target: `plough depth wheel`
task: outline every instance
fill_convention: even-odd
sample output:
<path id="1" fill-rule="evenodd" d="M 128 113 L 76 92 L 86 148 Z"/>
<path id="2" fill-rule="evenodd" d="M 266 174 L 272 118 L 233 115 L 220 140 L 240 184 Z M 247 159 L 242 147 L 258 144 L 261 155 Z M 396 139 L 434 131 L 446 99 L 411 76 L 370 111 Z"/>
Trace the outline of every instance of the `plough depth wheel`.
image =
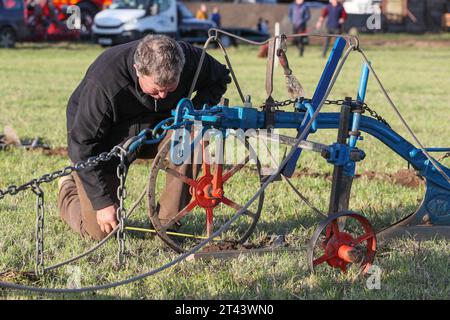
<path id="1" fill-rule="evenodd" d="M 261 165 L 248 141 L 231 135 L 221 142 L 215 142 L 216 146 L 211 143 L 208 148 L 206 143 L 201 142 L 202 161 L 196 178 L 190 178 L 186 175 L 180 174 L 175 166 L 171 165 L 170 156 L 170 141 L 166 142 L 156 156 L 151 167 L 148 191 L 148 209 L 150 219 L 160 238 L 175 251 L 181 253 L 187 251 L 202 240 L 209 236 L 219 227 L 225 223 L 255 194 L 262 184 Z M 159 201 L 164 191 L 168 174 L 189 186 L 190 201 L 185 207 L 175 214 L 170 221 L 162 220 L 159 214 Z M 224 233 L 216 240 L 231 241 L 237 243 L 244 243 L 252 233 L 259 219 L 263 205 L 264 195 L 263 192 L 249 209 Z M 205 158 L 212 159 L 218 143 L 228 145 L 229 139 L 234 139 L 238 148 L 230 148 L 230 152 L 239 153 L 233 158 L 239 160 L 232 164 L 217 164 L 213 161 L 206 162 Z M 223 158 L 228 160 L 226 153 L 228 148 L 223 148 L 224 152 Z"/>
<path id="2" fill-rule="evenodd" d="M 312 272 L 320 265 L 326 262 L 329 266 L 341 269 L 344 273 L 350 264 L 360 264 L 362 272 L 367 272 L 371 265 L 374 259 L 376 251 L 376 234 L 368 220 L 361 215 L 350 211 L 343 211 L 332 215 L 320 223 L 309 243 L 308 250 L 308 261 L 309 267 Z"/>

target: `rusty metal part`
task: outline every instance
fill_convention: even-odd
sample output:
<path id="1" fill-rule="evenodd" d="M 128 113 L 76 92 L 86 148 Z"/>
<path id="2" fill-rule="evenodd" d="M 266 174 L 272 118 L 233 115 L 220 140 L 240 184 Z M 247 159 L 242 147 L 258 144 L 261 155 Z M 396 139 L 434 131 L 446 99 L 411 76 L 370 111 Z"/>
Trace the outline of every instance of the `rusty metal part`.
<path id="1" fill-rule="evenodd" d="M 438 159 L 439 162 L 443 161 L 445 159 L 450 157 L 450 152 L 448 152 L 442 156 Z"/>
<path id="2" fill-rule="evenodd" d="M 267 98 L 266 97 L 267 101 L 271 97 L 273 90 L 273 73 L 274 67 L 276 40 L 277 39 L 273 38 L 269 41 L 268 55 L 267 59 L 266 74 L 266 79 L 265 86 Z"/>
<path id="3" fill-rule="evenodd" d="M 148 211 L 150 219 L 159 237 L 171 248 L 177 252 L 182 253 L 198 243 L 202 239 L 211 235 L 214 230 L 214 225 L 219 223 L 226 218 L 224 208 L 228 207 L 238 211 L 242 206 L 228 198 L 227 190 L 232 190 L 230 185 L 232 176 L 242 169 L 250 161 L 250 155 L 246 156 L 244 163 L 240 163 L 226 169 L 221 165 L 214 165 L 214 172 L 211 171 L 211 166 L 204 160 L 208 158 L 203 145 L 202 164 L 202 171 L 200 176 L 194 180 L 187 177 L 170 168 L 169 161 L 170 141 L 167 141 L 153 161 L 149 178 L 148 193 Z M 160 178 L 164 174 L 169 174 L 189 185 L 192 198 L 189 204 L 175 215 L 170 221 L 162 221 L 159 217 L 159 206 L 158 181 L 165 180 Z M 241 243 L 245 242 L 254 230 L 261 214 L 264 197 L 262 192 L 253 212 L 246 209 L 245 217 L 242 225 L 236 224 L 236 229 L 231 232 L 237 237 L 231 240 Z M 181 225 L 180 229 L 184 228 L 184 233 L 194 232 L 193 237 L 182 239 L 169 232 L 178 228 Z M 257 159 L 256 166 L 258 171 L 259 183 L 255 186 L 259 188 L 262 182 L 261 165 Z M 245 146 L 249 153 L 255 155 L 253 150 L 247 141 L 240 140 Z M 198 220 L 205 220 L 205 226 L 203 230 L 199 230 Z"/>

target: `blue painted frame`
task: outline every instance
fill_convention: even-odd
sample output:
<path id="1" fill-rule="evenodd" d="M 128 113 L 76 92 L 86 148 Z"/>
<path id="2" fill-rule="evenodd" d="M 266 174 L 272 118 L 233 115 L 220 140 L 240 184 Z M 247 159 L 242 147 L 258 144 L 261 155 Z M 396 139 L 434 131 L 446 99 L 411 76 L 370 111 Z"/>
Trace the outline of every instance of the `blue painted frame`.
<path id="1" fill-rule="evenodd" d="M 388 126 L 373 118 L 365 116 L 360 113 L 351 112 L 349 121 L 351 130 L 355 132 L 362 131 L 367 133 L 379 140 L 409 163 L 426 179 L 426 193 L 423 201 L 415 215 L 415 224 L 423 223 L 424 216 L 428 215 L 426 220 L 436 225 L 450 225 L 450 185 L 421 151 Z M 204 130 L 211 128 L 219 129 L 223 131 L 227 129 L 265 129 L 267 112 L 240 106 L 230 107 L 219 105 L 209 108 L 205 106 L 203 110 L 198 111 L 194 109 L 190 100 L 184 98 L 171 113 L 175 118 L 175 125 L 184 122 L 201 121 Z M 274 112 L 273 128 L 297 129 L 299 136 L 324 97 L 337 66 L 346 44 L 344 38 L 337 38 L 329 58 L 310 104 L 305 101 L 296 105 L 296 112 Z M 351 168 L 345 174 L 354 175 L 355 163 L 349 159 L 350 150 L 354 149 L 360 137 L 351 135 L 346 144 L 330 144 L 329 150 L 339 149 L 345 151 L 345 159 L 332 157 L 326 160 L 333 165 L 339 163 Z M 310 130 L 305 137 L 319 129 L 339 129 L 340 113 L 328 113 L 322 112 L 317 117 Z M 357 95 L 358 103 L 364 103 L 369 75 L 369 66 L 364 64 L 361 73 Z M 293 174 L 302 151 L 298 148 L 281 173 L 289 178 Z M 187 138 L 187 132 L 181 137 L 181 141 L 172 140 L 171 157 L 175 157 L 174 151 L 177 144 Z M 450 151 L 450 148 L 426 148 L 430 152 Z M 443 171 L 450 177 L 450 169 L 439 163 Z"/>

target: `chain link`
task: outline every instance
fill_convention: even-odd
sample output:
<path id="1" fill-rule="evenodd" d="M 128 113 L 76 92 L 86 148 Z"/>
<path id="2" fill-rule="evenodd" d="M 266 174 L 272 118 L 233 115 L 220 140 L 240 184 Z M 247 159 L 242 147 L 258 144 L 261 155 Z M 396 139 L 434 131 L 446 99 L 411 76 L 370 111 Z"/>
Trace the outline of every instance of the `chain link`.
<path id="1" fill-rule="evenodd" d="M 125 163 L 125 157 L 127 152 L 122 149 L 119 155 L 120 159 L 120 163 L 117 167 L 117 176 L 119 179 L 119 186 L 117 190 L 117 196 L 119 201 L 119 205 L 116 211 L 116 217 L 119 224 L 119 228 L 117 234 L 118 247 L 117 260 L 118 266 L 120 267 L 124 264 L 125 256 L 125 223 L 126 211 L 124 203 L 127 195 L 125 183 L 127 172 L 127 167 Z"/>
<path id="2" fill-rule="evenodd" d="M 92 167 L 96 165 L 101 162 L 106 162 L 110 160 L 113 156 L 117 156 L 119 153 L 118 147 L 114 147 L 110 152 L 105 152 L 95 157 L 92 157 L 84 161 L 79 162 L 73 166 L 69 166 L 65 167 L 61 170 L 58 170 L 48 174 L 45 174 L 38 179 L 33 179 L 28 182 L 21 185 L 20 186 L 12 185 L 3 190 L 0 189 L 0 200 L 4 198 L 7 194 L 12 196 L 16 195 L 20 192 L 33 188 L 33 186 L 42 184 L 43 183 L 49 183 L 61 177 L 69 175 L 73 172 L 82 170 L 88 167 Z"/>
<path id="3" fill-rule="evenodd" d="M 41 276 L 45 273 L 44 258 L 44 224 L 45 210 L 44 193 L 40 185 L 44 183 L 49 183 L 61 177 L 69 175 L 74 171 L 78 171 L 90 167 L 95 166 L 101 162 L 107 162 L 114 156 L 121 155 L 121 165 L 124 165 L 125 157 L 124 150 L 119 147 L 115 147 L 109 152 L 105 152 L 95 157 L 92 157 L 84 161 L 79 162 L 73 166 L 68 166 L 62 169 L 43 175 L 38 179 L 33 179 L 19 186 L 12 185 L 3 190 L 0 189 L 0 200 L 4 198 L 7 194 L 13 196 L 30 188 L 36 196 L 36 220 L 35 241 L 36 245 L 35 262 L 35 273 L 37 276 Z M 121 193 L 123 198 L 125 197 L 125 189 L 123 188 Z M 122 168 L 121 175 L 126 175 L 126 166 L 124 171 Z M 122 236 L 123 238 L 123 224 L 121 225 Z M 124 247 L 123 241 L 121 244 L 123 253 Z M 120 184 L 124 184 L 124 178 L 123 177 Z M 123 209 L 123 199 L 120 203 Z M 123 216 L 120 221 L 123 223 Z"/>
<path id="4" fill-rule="evenodd" d="M 270 106 L 273 107 L 277 109 L 283 107 L 285 107 L 298 102 L 312 102 L 312 99 L 301 98 L 298 98 L 294 99 L 289 99 L 282 101 L 275 101 L 273 105 Z M 369 112 L 370 116 L 389 127 L 391 127 L 390 126 L 387 121 L 374 110 L 369 107 L 366 103 L 362 103 L 362 106 L 365 111 Z M 324 105 L 336 105 L 340 106 L 346 103 L 361 103 L 355 100 L 348 101 L 341 99 L 337 99 L 339 100 L 326 100 L 324 101 Z M 264 104 L 259 107 L 261 108 L 265 108 L 267 104 Z"/>
<path id="5" fill-rule="evenodd" d="M 32 186 L 33 193 L 37 196 L 36 203 L 36 220 L 35 243 L 36 248 L 35 259 L 35 274 L 38 276 L 43 276 L 45 268 L 44 265 L 44 218 L 45 214 L 44 199 L 44 193 L 37 181 L 36 180 Z"/>
<path id="6" fill-rule="evenodd" d="M 380 122 L 384 124 L 390 128 L 392 128 L 391 127 L 386 120 L 382 117 L 374 110 L 369 107 L 368 106 L 365 102 L 363 105 L 364 110 L 368 111 L 371 116 Z"/>
<path id="7" fill-rule="evenodd" d="M 450 158 L 450 152 L 447 152 L 447 153 L 443 155 L 443 156 L 438 159 L 438 161 L 442 161 L 447 158 Z"/>

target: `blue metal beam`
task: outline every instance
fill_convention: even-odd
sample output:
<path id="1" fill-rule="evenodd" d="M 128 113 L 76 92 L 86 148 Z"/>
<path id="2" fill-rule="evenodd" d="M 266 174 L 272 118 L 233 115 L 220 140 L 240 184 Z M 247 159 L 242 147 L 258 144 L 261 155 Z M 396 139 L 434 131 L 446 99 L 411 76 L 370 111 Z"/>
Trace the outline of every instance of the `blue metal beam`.
<path id="1" fill-rule="evenodd" d="M 341 37 L 337 37 L 332 50 L 324 70 L 317 86 L 311 102 L 312 108 L 315 113 L 321 101 L 324 97 L 327 90 L 329 86 L 345 47 L 346 43 L 345 39 Z M 301 154 L 301 149 L 296 150 L 291 159 L 286 165 L 282 172 L 283 176 L 291 177 L 296 167 L 297 162 Z M 306 122 L 298 128 L 298 132 L 297 137 L 302 133 L 309 119 L 309 115 Z M 305 139 L 306 139 L 308 135 L 311 131 L 306 134 Z"/>

